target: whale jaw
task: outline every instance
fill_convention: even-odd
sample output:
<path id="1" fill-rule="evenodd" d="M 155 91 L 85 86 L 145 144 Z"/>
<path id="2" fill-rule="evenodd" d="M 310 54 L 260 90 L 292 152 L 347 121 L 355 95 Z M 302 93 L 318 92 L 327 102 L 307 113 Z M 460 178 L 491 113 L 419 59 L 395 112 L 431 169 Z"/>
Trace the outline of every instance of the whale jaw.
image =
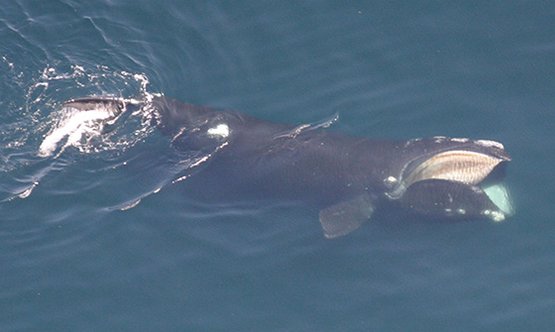
<path id="1" fill-rule="evenodd" d="M 475 141 L 464 139 L 464 144 L 459 145 L 450 143 L 450 145 L 435 144 L 418 146 L 417 149 L 401 151 L 399 155 L 408 154 L 417 156 L 407 162 L 402 168 L 401 174 L 397 177 L 388 175 L 383 183 L 392 190 L 384 194 L 390 201 L 398 202 L 406 209 L 420 215 L 443 220 L 489 219 L 495 222 L 501 222 L 514 213 L 513 207 L 508 191 L 502 182 L 506 165 L 511 159 L 500 143 L 489 141 Z M 348 234 L 370 219 L 375 209 L 377 198 L 371 197 L 365 193 L 320 210 L 320 221 L 326 238 L 334 238 Z"/>
<path id="2" fill-rule="evenodd" d="M 502 182 L 505 170 L 505 166 L 511 159 L 499 143 L 485 146 L 478 141 L 471 142 L 462 147 L 439 152 L 419 161 L 409 167 L 405 172 L 402 183 L 396 194 L 402 205 L 411 210 L 427 216 L 452 219 L 462 219 L 485 218 L 498 222 L 502 221 L 515 212 L 507 188 Z"/>
<path id="3" fill-rule="evenodd" d="M 122 112 L 125 108 L 126 102 L 122 98 L 103 96 L 96 97 L 92 95 L 91 97 L 87 97 L 68 100 L 69 101 L 64 102 L 63 107 L 71 108 L 76 109 L 80 111 L 103 110 L 110 112 L 116 115 Z"/>

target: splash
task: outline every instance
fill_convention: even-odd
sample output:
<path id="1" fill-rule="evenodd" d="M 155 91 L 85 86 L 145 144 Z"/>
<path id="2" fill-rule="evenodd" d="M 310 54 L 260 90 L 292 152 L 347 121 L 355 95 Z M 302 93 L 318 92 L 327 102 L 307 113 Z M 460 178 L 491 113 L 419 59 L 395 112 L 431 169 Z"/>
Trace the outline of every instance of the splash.
<path id="1" fill-rule="evenodd" d="M 59 157 L 67 148 L 72 147 L 83 153 L 95 153 L 103 151 L 122 151 L 148 136 L 152 128 L 149 123 L 152 116 L 148 101 L 152 99 L 155 94 L 148 91 L 149 79 L 145 74 L 122 71 L 111 71 L 108 67 L 99 66 L 94 70 L 86 70 L 81 66 L 74 65 L 70 73 L 60 73 L 54 68 L 48 67 L 43 70 L 40 81 L 33 84 L 28 93 L 28 99 L 32 103 L 37 103 L 42 101 L 48 89 L 63 82 L 73 82 L 75 87 L 86 87 L 97 91 L 76 93 L 65 99 L 88 95 L 105 95 L 120 96 L 124 100 L 137 104 L 144 102 L 145 107 L 139 107 L 130 114 L 108 107 L 89 110 L 80 110 L 69 107 L 59 107 L 59 101 L 50 106 L 55 109 L 46 122 L 48 127 L 37 153 L 39 157 Z M 124 98 L 128 94 L 135 97 L 131 98 Z"/>
<path id="2" fill-rule="evenodd" d="M 1 111 L 0 126 L 0 172 L 5 176 L 0 191 L 0 202 L 8 202 L 14 199 L 26 199 L 41 188 L 41 182 L 54 170 L 59 170 L 79 161 L 79 158 L 66 152 L 77 152 L 81 154 L 88 154 L 109 152 L 98 157 L 111 159 L 120 155 L 129 148 L 146 139 L 153 130 L 151 118 L 154 112 L 146 106 L 123 112 L 115 112 L 109 108 L 84 111 L 62 106 L 65 100 L 88 95 L 111 95 L 138 103 L 151 100 L 155 94 L 148 91 L 150 82 L 145 73 L 115 70 L 106 66 L 69 65 L 59 64 L 46 66 L 39 71 L 31 72 L 5 56 L 0 56 L 0 64 L 12 98 L 0 102 Z"/>
<path id="3" fill-rule="evenodd" d="M 108 110 L 100 110 L 80 111 L 69 109 L 67 114 L 63 114 L 63 119 L 58 126 L 51 131 L 44 139 L 39 148 L 38 155 L 41 157 L 47 157 L 53 155 L 57 148 L 65 138 L 65 142 L 61 148 L 60 154 L 68 147 L 73 146 L 79 148 L 93 137 L 101 136 L 105 121 L 116 116 Z"/>

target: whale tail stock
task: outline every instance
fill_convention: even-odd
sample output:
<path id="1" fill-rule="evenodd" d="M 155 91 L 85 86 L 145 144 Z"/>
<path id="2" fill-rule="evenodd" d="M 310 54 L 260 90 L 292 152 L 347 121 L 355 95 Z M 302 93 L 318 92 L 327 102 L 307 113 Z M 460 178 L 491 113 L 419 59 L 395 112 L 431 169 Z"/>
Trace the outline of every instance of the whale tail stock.
<path id="1" fill-rule="evenodd" d="M 130 99 L 112 96 L 104 96 L 89 96 L 71 99 L 63 103 L 63 107 L 72 108 L 82 111 L 103 111 L 108 112 L 113 116 L 119 116 L 121 113 L 126 112 L 130 109 L 147 106 L 155 111 L 156 124 L 158 128 L 163 134 L 172 135 L 179 131 L 184 124 L 193 123 L 195 118 L 200 116 L 201 114 L 205 116 L 214 112 L 212 108 L 181 102 L 177 100 L 165 97 L 160 95 L 156 95 L 144 100 L 136 99 Z"/>
<path id="2" fill-rule="evenodd" d="M 127 100 L 123 98 L 107 96 L 89 96 L 87 97 L 77 98 L 68 100 L 63 103 L 63 107 L 72 108 L 82 111 L 97 110 L 102 109 L 111 111 L 117 114 L 121 113 L 125 108 L 129 104 L 133 104 L 132 100 Z"/>

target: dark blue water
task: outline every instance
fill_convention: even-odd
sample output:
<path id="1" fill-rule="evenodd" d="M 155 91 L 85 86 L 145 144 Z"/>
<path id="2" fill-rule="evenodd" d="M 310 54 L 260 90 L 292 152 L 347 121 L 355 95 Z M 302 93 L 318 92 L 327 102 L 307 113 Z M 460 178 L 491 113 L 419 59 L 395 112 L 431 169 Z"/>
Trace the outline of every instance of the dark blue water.
<path id="1" fill-rule="evenodd" d="M 372 3 L 328 1 L 282 2 L 203 2 L 114 0 L 92 1 L 5 1 L 0 8 L 0 331 L 129 331 L 154 330 L 227 331 L 510 330 L 549 331 L 555 324 L 555 214 L 553 210 L 555 149 L 555 4 L 547 1 Z M 513 158 L 506 177 L 518 212 L 504 223 L 472 222 L 451 224 L 414 222 L 410 220 L 372 221 L 350 236 L 331 241 L 323 238 L 315 211 L 278 202 L 263 206 L 218 205 L 189 199 L 179 178 L 190 164 L 178 163 L 167 138 L 152 130 L 147 113 L 133 114 L 105 136 L 94 136 L 94 127 L 79 140 L 46 156 L 39 153 L 44 139 L 65 120 L 60 104 L 67 99 L 94 94 L 109 94 L 128 98 L 161 93 L 184 101 L 239 110 L 264 119 L 294 124 L 314 122 L 340 115 L 331 129 L 351 135 L 398 139 L 442 135 L 501 140 Z"/>

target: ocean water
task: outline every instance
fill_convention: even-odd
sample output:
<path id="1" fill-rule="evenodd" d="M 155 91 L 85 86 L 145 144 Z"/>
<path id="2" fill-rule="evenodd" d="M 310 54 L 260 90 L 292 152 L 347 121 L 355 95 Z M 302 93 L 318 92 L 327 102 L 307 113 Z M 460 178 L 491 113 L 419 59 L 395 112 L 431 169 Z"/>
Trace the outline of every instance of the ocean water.
<path id="1" fill-rule="evenodd" d="M 77 1 L 73 0 L 34 1 L 12 0 L 0 5 L 0 331 L 431 331 L 551 331 L 555 325 L 555 188 L 555 79 L 555 3 L 547 1 L 460 2 L 450 1 L 393 2 L 323 1 L 221 1 L 199 2 L 128 0 Z M 513 159 L 506 174 L 517 214 L 504 222 L 429 223 L 403 219 L 373 220 L 348 236 L 331 241 L 323 238 L 316 212 L 302 205 L 291 206 L 279 201 L 264 206 L 217 204 L 189 199 L 181 177 L 194 160 L 179 160 L 168 139 L 154 129 L 148 112 L 136 112 L 101 133 L 94 122 L 80 122 L 74 142 L 68 137 L 44 154 L 44 138 L 69 122 L 72 115 L 60 107 L 66 99 L 104 94 L 136 99 L 161 94 L 193 103 L 233 109 L 267 120 L 298 125 L 338 117 L 330 130 L 357 136 L 398 139 L 439 135 L 493 139 L 503 142 Z"/>

